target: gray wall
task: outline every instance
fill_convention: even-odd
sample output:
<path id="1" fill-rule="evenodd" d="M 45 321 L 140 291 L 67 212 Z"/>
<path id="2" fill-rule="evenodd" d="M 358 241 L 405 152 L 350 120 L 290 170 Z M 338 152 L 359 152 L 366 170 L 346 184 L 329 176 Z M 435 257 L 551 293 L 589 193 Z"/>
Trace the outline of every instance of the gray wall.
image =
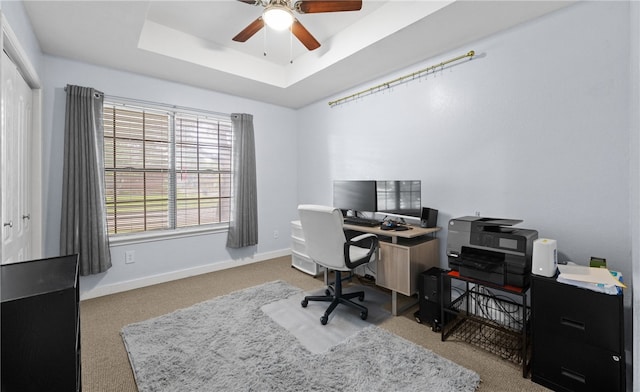
<path id="1" fill-rule="evenodd" d="M 521 226 L 538 230 L 541 236 L 557 239 L 561 251 L 574 261 L 585 264 L 591 255 L 607 258 L 611 267 L 630 275 L 629 168 L 629 30 L 628 3 L 590 3 L 573 6 L 504 33 L 485 39 L 371 83 L 376 84 L 472 50 L 477 52 L 476 58 L 416 81 L 333 108 L 322 101 L 299 111 L 299 202 L 331 203 L 333 179 L 422 179 L 423 205 L 440 209 L 439 225 L 445 226 L 449 218 L 479 212 L 483 215 L 523 219 Z M 445 241 L 446 230 L 439 235 Z"/>
<path id="2" fill-rule="evenodd" d="M 477 58 L 388 91 L 331 109 L 326 103 L 342 94 L 296 111 L 123 72 L 42 55 L 20 2 L 1 1 L 2 9 L 44 82 L 44 145 L 46 254 L 57 254 L 60 195 L 64 86 L 69 83 L 95 87 L 108 94 L 228 112 L 247 112 L 255 115 L 259 192 L 260 246 L 247 251 L 231 252 L 224 247 L 224 234 L 113 248 L 114 267 L 105 274 L 83 279 L 81 287 L 88 290 L 228 261 L 258 257 L 288 249 L 289 224 L 298 203 L 331 203 L 331 184 L 334 179 L 422 179 L 423 204 L 440 210 L 440 225 L 445 226 L 449 218 L 479 212 L 483 215 L 525 219 L 521 226 L 538 230 L 541 236 L 557 239 L 564 256 L 584 265 L 591 255 L 607 258 L 610 268 L 620 270 L 630 284 L 632 265 L 639 263 L 637 253 L 639 178 L 638 39 L 640 8 L 633 2 L 583 2 L 363 85 L 363 89 L 475 49 Z M 136 264 L 125 266 L 123 252 L 136 249 Z M 628 347 L 632 344 L 630 316 L 626 319 Z M 625 290 L 625 302 L 630 305 L 632 288 Z M 444 229 L 439 235 L 444 244 L 447 234 Z M 443 250 L 440 264 L 447 266 Z"/>
<path id="3" fill-rule="evenodd" d="M 48 164 L 45 172 L 46 182 L 45 189 L 49 196 L 45 211 L 47 230 L 45 248 L 48 254 L 56 254 L 58 249 L 61 194 L 63 139 L 65 96 L 63 88 L 67 83 L 93 87 L 109 95 L 131 98 L 227 113 L 238 112 L 253 114 L 256 144 L 259 220 L 259 246 L 239 250 L 226 249 L 226 232 L 167 240 L 166 239 L 112 247 L 112 268 L 104 274 L 82 278 L 81 287 L 83 292 L 102 287 L 156 277 L 181 271 L 188 271 L 216 263 L 260 257 L 289 248 L 289 223 L 295 211 L 296 199 L 295 112 L 292 110 L 160 80 L 49 56 L 45 56 L 44 134 L 45 160 Z M 124 251 L 135 250 L 136 262 L 132 264 L 124 264 Z M 282 234 L 274 238 L 274 230 Z"/>
<path id="4" fill-rule="evenodd" d="M 632 158 L 637 161 L 636 128 L 629 124 L 639 108 L 628 106 L 632 95 L 630 65 L 637 65 L 637 59 L 630 60 L 630 4 L 626 2 L 582 2 L 494 36 L 476 42 L 364 85 L 364 89 L 474 50 L 478 54 L 476 58 L 416 81 L 330 109 L 326 102 L 362 90 L 358 88 L 301 109 L 298 114 L 299 203 L 331 203 L 333 179 L 421 179 L 423 204 L 440 210 L 439 225 L 445 228 L 438 235 L 444 245 L 447 238 L 446 224 L 450 218 L 479 212 L 483 215 L 523 219 L 522 227 L 538 230 L 541 237 L 556 238 L 563 257 L 587 265 L 590 256 L 605 257 L 610 268 L 622 272 L 627 283 L 631 283 L 632 259 L 631 216 L 637 213 L 637 167 L 631 167 Z M 627 343 L 631 347 L 631 318 L 627 317 Z M 631 288 L 625 291 L 625 304 L 631 306 Z M 448 265 L 441 245 L 441 266 Z"/>
<path id="5" fill-rule="evenodd" d="M 611 267 L 630 275 L 629 168 L 629 30 L 628 3 L 616 2 L 579 4 L 498 35 L 456 50 L 387 77 L 380 82 L 473 50 L 479 55 L 475 58 L 416 81 L 332 109 L 323 101 L 301 110 L 298 117 L 300 164 L 299 190 L 301 202 L 331 203 L 331 181 L 335 179 L 422 179 L 423 205 L 440 209 L 439 224 L 445 226 L 449 218 L 479 212 L 483 215 L 524 219 L 523 227 L 537 229 L 541 236 L 558 239 L 560 251 L 576 262 L 586 263 L 591 255 L 607 258 Z M 445 230 L 439 236 L 446 239 Z"/>
<path id="6" fill-rule="evenodd" d="M 65 94 L 63 89 L 68 83 L 93 87 L 110 95 L 228 113 L 236 112 L 253 114 L 256 144 L 259 220 L 259 246 L 236 250 L 225 248 L 226 232 L 173 239 L 111 246 L 113 267 L 104 274 L 82 278 L 81 289 L 83 295 L 89 292 L 104 292 L 156 282 L 171 278 L 262 259 L 288 253 L 290 221 L 294 217 L 297 203 L 296 128 L 296 112 L 292 110 L 197 88 L 46 55 L 42 53 L 22 3 L 18 1 L 1 1 L 2 10 L 41 79 L 43 86 L 43 138 L 44 250 L 45 257 L 58 255 L 60 215 Z M 124 251 L 135 250 L 136 263 L 124 264 Z"/>

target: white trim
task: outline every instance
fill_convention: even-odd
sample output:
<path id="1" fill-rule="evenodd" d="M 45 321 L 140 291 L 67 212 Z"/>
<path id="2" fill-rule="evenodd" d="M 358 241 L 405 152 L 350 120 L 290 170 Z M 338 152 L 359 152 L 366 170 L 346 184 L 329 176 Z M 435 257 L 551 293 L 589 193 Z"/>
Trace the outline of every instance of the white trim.
<path id="1" fill-rule="evenodd" d="M 42 145 L 42 89 L 32 89 L 32 125 L 31 146 L 32 150 L 31 175 L 31 191 L 32 189 L 30 219 L 32 237 L 31 242 L 31 258 L 34 259 L 42 258 L 44 254 L 43 248 L 44 236 L 43 207 L 43 175 L 42 158 L 43 154 Z"/>
<path id="2" fill-rule="evenodd" d="M 111 248 L 121 246 L 158 241 L 164 241 L 170 239 L 174 239 L 222 233 L 227 232 L 229 227 L 228 223 L 221 224 L 200 226 L 189 228 L 169 230 L 164 230 L 150 231 L 132 234 L 110 236 L 109 243 Z"/>
<path id="3" fill-rule="evenodd" d="M 3 13 L 1 13 L 1 18 L 3 38 L 2 45 L 3 50 L 6 51 L 9 56 L 15 64 L 29 86 L 34 90 L 42 88 L 41 83 L 36 71 L 20 44 L 19 40 L 10 26 Z"/>
<path id="4" fill-rule="evenodd" d="M 291 254 L 291 249 L 284 249 L 282 250 L 260 254 L 250 258 L 246 258 L 235 260 L 231 260 L 175 271 L 137 279 L 129 281 L 102 286 L 80 293 L 80 301 L 140 288 L 190 277 L 231 268 L 255 263 L 279 257 L 287 256 Z M 83 285 L 80 285 L 81 290 Z"/>

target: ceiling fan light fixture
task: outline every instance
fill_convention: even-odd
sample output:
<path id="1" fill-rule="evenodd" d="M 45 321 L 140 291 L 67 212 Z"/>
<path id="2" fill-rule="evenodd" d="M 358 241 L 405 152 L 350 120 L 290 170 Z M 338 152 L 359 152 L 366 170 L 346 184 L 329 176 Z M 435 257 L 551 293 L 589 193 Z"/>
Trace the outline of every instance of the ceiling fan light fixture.
<path id="1" fill-rule="evenodd" d="M 292 24 L 294 20 L 293 14 L 290 9 L 284 6 L 278 4 L 274 4 L 267 7 L 264 11 L 262 16 L 264 21 L 267 25 L 275 30 L 284 30 L 289 28 Z"/>

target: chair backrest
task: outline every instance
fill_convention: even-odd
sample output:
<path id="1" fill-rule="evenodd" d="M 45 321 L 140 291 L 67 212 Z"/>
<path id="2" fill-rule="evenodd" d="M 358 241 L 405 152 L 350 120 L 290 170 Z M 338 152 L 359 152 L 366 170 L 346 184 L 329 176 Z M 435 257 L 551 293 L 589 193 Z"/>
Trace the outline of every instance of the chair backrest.
<path id="1" fill-rule="evenodd" d="M 339 270 L 350 270 L 345 264 L 344 255 L 344 245 L 346 241 L 343 228 L 343 217 L 340 210 L 333 207 L 314 205 L 300 205 L 298 209 L 305 241 L 307 255 L 315 262 L 330 269 Z"/>

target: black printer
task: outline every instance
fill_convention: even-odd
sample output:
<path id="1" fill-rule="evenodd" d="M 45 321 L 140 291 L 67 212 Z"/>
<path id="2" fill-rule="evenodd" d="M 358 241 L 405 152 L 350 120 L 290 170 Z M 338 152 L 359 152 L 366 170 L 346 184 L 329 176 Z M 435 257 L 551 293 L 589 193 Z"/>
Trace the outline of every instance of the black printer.
<path id="1" fill-rule="evenodd" d="M 522 222 L 522 220 L 491 218 L 475 216 L 467 216 L 451 219 L 448 226 L 447 252 L 449 268 L 459 272 L 461 276 L 488 282 L 503 286 L 508 285 L 519 287 L 528 287 L 531 268 L 533 241 L 538 238 L 538 231 L 511 227 Z"/>

